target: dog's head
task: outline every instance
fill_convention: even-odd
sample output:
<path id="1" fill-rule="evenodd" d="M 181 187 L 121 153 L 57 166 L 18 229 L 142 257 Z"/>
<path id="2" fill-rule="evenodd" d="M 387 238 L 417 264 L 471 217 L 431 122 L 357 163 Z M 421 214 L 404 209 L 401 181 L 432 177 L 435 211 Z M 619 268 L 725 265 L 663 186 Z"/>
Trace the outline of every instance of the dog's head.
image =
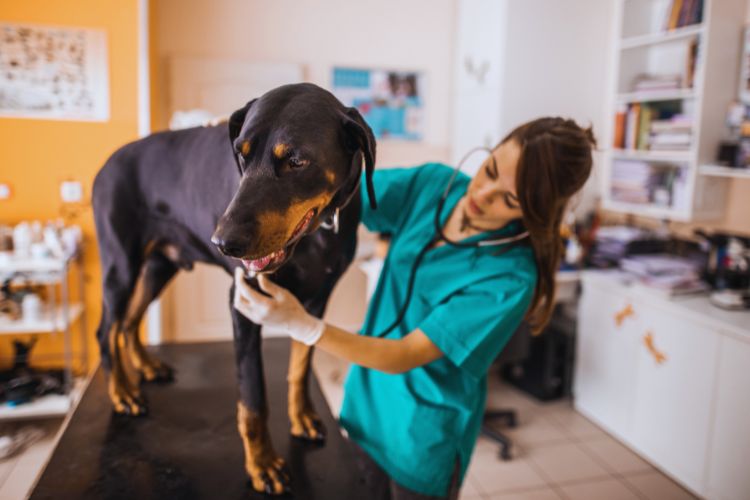
<path id="1" fill-rule="evenodd" d="M 371 206 L 375 209 L 375 198 L 371 180 L 375 159 L 375 140 L 370 128 L 356 109 L 344 107 L 332 94 L 312 84 L 293 84 L 277 88 L 252 101 L 231 115 L 229 122 L 229 138 L 241 177 L 238 189 L 214 231 L 212 241 L 224 255 L 241 259 L 246 267 L 253 272 L 271 272 L 279 268 L 291 256 L 298 241 L 318 228 L 334 211 L 347 203 L 359 186 L 363 157 L 365 163 L 368 194 Z"/>

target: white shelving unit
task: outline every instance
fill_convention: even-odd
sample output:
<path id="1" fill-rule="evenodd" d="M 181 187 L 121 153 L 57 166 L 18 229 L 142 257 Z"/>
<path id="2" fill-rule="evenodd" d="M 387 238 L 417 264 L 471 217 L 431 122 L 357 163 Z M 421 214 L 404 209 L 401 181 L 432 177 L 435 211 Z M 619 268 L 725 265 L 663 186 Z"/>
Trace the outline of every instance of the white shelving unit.
<path id="1" fill-rule="evenodd" d="M 65 415 L 77 402 L 83 391 L 84 381 L 73 377 L 73 366 L 72 333 L 74 326 L 79 325 L 81 348 L 79 355 L 85 373 L 88 369 L 88 354 L 87 349 L 83 262 L 81 251 L 65 259 L 45 258 L 21 258 L 5 255 L 0 260 L 0 279 L 22 275 L 25 281 L 33 284 L 46 286 L 49 293 L 48 305 L 39 319 L 28 319 L 11 320 L 7 318 L 0 318 L 0 335 L 42 334 L 63 335 L 64 347 L 65 394 L 51 394 L 40 397 L 28 403 L 16 406 L 5 403 L 0 405 L 0 420 L 42 418 Z M 71 302 L 71 294 L 69 288 L 69 276 L 74 266 L 78 272 L 78 296 L 75 302 Z"/>
<path id="2" fill-rule="evenodd" d="M 702 165 L 700 168 L 700 174 L 706 176 L 710 176 L 740 179 L 750 179 L 750 169 L 734 168 L 725 166 L 713 165 Z"/>
<path id="3" fill-rule="evenodd" d="M 688 150 L 610 149 L 606 152 L 602 179 L 603 207 L 609 210 L 657 218 L 684 221 L 714 219 L 723 216 L 727 185 L 727 178 L 708 174 L 698 166 L 712 163 L 716 154 L 719 142 L 726 135 L 725 118 L 728 104 L 736 99 L 741 35 L 747 7 L 746 0 L 703 0 L 703 15 L 700 23 L 665 31 L 665 22 L 672 0 L 619 0 L 615 22 L 615 41 L 613 45 L 613 67 L 608 144 L 615 143 L 615 120 L 618 109 L 638 103 L 668 103 L 682 114 L 692 117 L 692 142 Z M 634 91 L 634 79 L 644 73 L 656 75 L 681 74 L 684 87 L 678 89 L 641 92 Z M 643 177 L 656 179 L 648 195 L 631 196 L 628 176 L 638 177 L 637 171 Z M 697 43 L 697 54 L 691 86 L 685 86 L 688 81 L 688 57 L 692 43 Z"/>

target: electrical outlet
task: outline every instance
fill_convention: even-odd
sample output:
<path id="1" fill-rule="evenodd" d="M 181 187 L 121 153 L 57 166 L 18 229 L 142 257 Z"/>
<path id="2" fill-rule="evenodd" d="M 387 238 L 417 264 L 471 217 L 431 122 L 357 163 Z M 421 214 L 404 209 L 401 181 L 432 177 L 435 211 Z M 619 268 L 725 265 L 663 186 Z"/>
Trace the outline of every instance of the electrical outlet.
<path id="1" fill-rule="evenodd" d="M 83 191 L 81 183 L 77 181 L 63 181 L 60 186 L 60 195 L 63 202 L 68 203 L 73 203 L 80 202 L 83 197 Z"/>
<path id="2" fill-rule="evenodd" d="M 0 200 L 6 200 L 10 198 L 11 196 L 11 189 L 9 184 L 4 183 L 0 183 Z"/>

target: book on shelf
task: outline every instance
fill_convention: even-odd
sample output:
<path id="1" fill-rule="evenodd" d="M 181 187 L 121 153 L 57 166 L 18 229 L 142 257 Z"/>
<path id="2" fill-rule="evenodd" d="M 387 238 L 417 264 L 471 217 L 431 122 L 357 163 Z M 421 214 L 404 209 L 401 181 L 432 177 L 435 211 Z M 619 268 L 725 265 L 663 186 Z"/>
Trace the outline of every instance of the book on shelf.
<path id="1" fill-rule="evenodd" d="M 671 132 L 662 132 L 664 133 L 651 134 L 650 143 L 653 146 L 680 146 L 684 145 L 689 146 L 692 141 L 692 134 L 683 132 L 669 133 Z"/>
<path id="2" fill-rule="evenodd" d="M 683 88 L 682 81 L 683 79 L 681 74 L 652 74 L 644 73 L 637 75 L 633 81 L 632 87 L 635 92 L 647 92 L 673 90 L 677 90 Z"/>
<path id="3" fill-rule="evenodd" d="M 692 118 L 681 113 L 681 106 L 679 101 L 663 101 L 661 102 L 641 103 L 637 102 L 629 105 L 621 105 L 618 109 L 615 116 L 615 133 L 613 146 L 617 149 L 646 151 L 650 150 L 669 151 L 667 150 L 684 151 L 690 149 L 692 142 Z"/>
<path id="4" fill-rule="evenodd" d="M 694 86 L 695 71 L 699 54 L 699 44 L 697 39 L 691 40 L 688 48 L 688 52 L 686 68 L 686 74 L 685 83 L 686 87 L 691 88 Z"/>
<path id="5" fill-rule="evenodd" d="M 638 135 L 638 126 L 640 118 L 641 103 L 633 103 L 629 108 L 626 119 L 625 136 L 625 149 L 635 149 Z"/>
<path id="6" fill-rule="evenodd" d="M 614 138 L 613 147 L 616 149 L 623 149 L 625 144 L 625 130 L 627 118 L 628 106 L 623 104 L 618 106 L 615 116 L 615 121 Z"/>
<path id="7" fill-rule="evenodd" d="M 703 12 L 703 0 L 672 0 L 670 7 L 667 11 L 664 28 L 668 31 L 687 26 L 698 24 L 702 22 Z"/>
<path id="8" fill-rule="evenodd" d="M 653 112 L 653 108 L 649 106 L 642 106 L 639 118 L 638 129 L 638 134 L 636 142 L 636 149 L 645 150 L 649 148 L 650 138 L 650 126 Z"/>
<path id="9" fill-rule="evenodd" d="M 663 120 L 651 120 L 651 133 L 691 133 L 693 126 L 691 117 L 679 114 L 671 117 L 671 118 Z"/>

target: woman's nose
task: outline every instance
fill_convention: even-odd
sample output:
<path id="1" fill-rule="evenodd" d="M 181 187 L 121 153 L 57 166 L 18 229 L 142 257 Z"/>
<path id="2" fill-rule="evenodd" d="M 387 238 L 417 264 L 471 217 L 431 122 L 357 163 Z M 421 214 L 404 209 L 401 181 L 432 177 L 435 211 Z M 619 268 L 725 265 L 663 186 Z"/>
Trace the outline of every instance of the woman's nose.
<path id="1" fill-rule="evenodd" d="M 481 202 L 484 205 L 491 204 L 494 196 L 494 189 L 487 187 L 483 187 L 478 190 L 477 197 L 477 201 Z"/>

